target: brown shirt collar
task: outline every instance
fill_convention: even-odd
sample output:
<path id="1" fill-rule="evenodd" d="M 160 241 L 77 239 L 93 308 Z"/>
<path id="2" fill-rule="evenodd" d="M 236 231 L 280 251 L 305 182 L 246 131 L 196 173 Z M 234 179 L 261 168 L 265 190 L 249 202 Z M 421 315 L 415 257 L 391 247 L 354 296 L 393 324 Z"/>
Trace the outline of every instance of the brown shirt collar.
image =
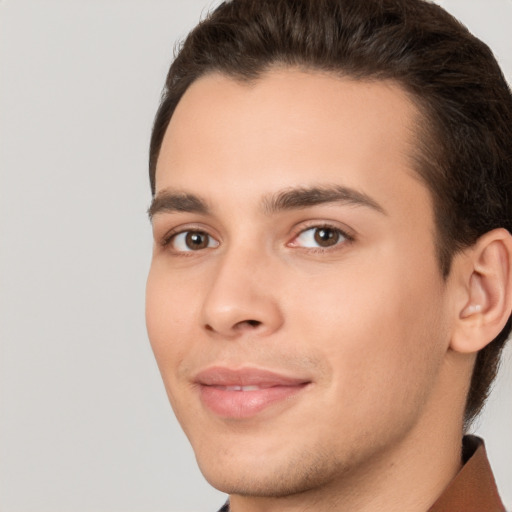
<path id="1" fill-rule="evenodd" d="M 506 512 L 498 493 L 495 482 L 487 457 L 483 440 L 474 436 L 465 436 L 463 440 L 463 457 L 465 464 L 440 497 L 427 512 Z"/>

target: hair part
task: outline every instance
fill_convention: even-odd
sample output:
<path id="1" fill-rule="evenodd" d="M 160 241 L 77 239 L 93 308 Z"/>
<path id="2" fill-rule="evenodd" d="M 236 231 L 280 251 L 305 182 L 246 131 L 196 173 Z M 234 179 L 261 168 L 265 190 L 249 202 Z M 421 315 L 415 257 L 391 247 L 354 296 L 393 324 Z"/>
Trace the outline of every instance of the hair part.
<path id="1" fill-rule="evenodd" d="M 189 86 L 200 77 L 215 72 L 243 81 L 254 81 L 272 67 L 280 66 L 327 72 L 358 80 L 392 80 L 408 92 L 420 112 L 421 121 L 417 127 L 417 150 L 414 156 L 415 169 L 432 194 L 436 229 L 436 244 L 441 274 L 448 276 L 453 255 L 472 244 L 485 233 L 500 226 L 512 231 L 512 94 L 491 50 L 442 8 L 426 0 L 243 0 L 232 0 L 223 3 L 203 20 L 185 39 L 169 71 L 151 136 L 149 163 L 151 188 L 154 195 L 156 165 L 165 132 L 177 105 Z M 512 328 L 510 318 L 501 334 L 478 353 L 466 405 L 466 426 L 480 412 L 497 372 L 500 354 Z"/>

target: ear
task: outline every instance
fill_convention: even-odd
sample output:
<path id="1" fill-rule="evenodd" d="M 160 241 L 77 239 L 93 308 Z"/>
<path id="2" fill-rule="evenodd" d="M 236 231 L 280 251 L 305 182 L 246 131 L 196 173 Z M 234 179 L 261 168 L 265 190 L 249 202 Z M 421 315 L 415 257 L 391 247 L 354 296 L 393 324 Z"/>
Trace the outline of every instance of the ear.
<path id="1" fill-rule="evenodd" d="M 461 282 L 463 289 L 457 309 L 458 316 L 451 340 L 450 349 L 460 353 L 476 353 L 494 339 L 501 331 L 507 322 L 512 310 L 512 236 L 507 230 L 500 228 L 491 231 L 480 237 L 474 245 L 464 253 L 464 262 L 461 266 Z"/>

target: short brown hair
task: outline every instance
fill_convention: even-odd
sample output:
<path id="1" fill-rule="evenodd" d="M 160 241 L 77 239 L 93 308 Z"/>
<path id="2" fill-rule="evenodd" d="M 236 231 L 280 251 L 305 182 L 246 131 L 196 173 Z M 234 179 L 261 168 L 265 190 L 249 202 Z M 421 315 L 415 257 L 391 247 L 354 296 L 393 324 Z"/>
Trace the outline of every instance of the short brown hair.
<path id="1" fill-rule="evenodd" d="M 411 94 L 422 115 L 422 124 L 418 131 L 417 171 L 430 190 L 433 198 L 437 233 L 436 239 L 441 272 L 446 278 L 454 253 L 472 245 L 484 233 L 500 226 L 512 231 L 512 95 L 491 50 L 448 13 L 433 3 L 423 0 L 231 0 L 223 3 L 203 20 L 186 38 L 169 70 L 161 103 L 156 116 L 151 139 L 149 165 L 151 187 L 154 195 L 156 164 L 164 135 L 177 104 L 191 83 L 207 73 L 219 72 L 241 81 L 253 81 L 272 66 L 281 65 L 332 72 L 355 79 L 395 81 Z M 478 354 L 466 406 L 466 423 L 474 418 L 482 408 L 497 371 L 500 355 L 511 329 L 510 317 L 503 331 Z"/>

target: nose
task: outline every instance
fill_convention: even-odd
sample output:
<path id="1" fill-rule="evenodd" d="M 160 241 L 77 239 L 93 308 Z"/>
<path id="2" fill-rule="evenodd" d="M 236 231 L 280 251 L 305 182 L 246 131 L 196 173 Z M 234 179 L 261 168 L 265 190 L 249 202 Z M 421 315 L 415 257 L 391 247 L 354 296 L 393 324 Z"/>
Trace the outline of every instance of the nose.
<path id="1" fill-rule="evenodd" d="M 277 277 L 271 263 L 263 257 L 259 257 L 255 254 L 233 250 L 220 257 L 203 304 L 202 313 L 202 323 L 205 330 L 227 339 L 232 339 L 247 334 L 262 336 L 267 336 L 278 330 L 283 325 L 283 316 L 275 288 L 271 283 L 276 283 Z"/>

